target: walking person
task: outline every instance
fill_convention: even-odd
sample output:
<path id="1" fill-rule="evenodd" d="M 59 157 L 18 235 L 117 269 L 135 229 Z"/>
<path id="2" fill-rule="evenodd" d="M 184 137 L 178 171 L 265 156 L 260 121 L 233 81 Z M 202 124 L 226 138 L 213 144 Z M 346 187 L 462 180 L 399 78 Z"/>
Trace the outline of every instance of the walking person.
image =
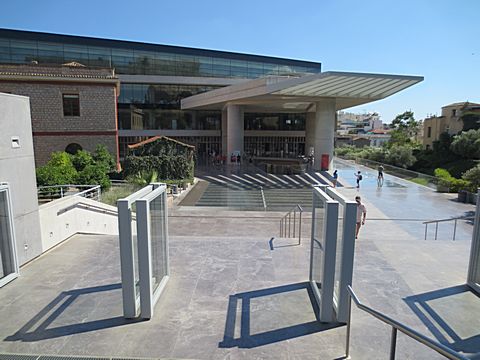
<path id="1" fill-rule="evenodd" d="M 384 167 L 381 165 L 377 168 L 378 172 L 377 183 L 378 187 L 382 187 L 383 186 L 384 178 Z"/>
<path id="2" fill-rule="evenodd" d="M 365 205 L 361 203 L 361 197 L 356 195 L 355 200 L 357 203 L 356 224 L 356 237 L 354 238 L 358 239 L 358 235 L 361 227 L 363 225 L 365 225 L 366 215 L 367 211 Z"/>
<path id="3" fill-rule="evenodd" d="M 357 184 L 356 188 L 359 189 L 360 187 L 360 182 L 363 178 L 362 174 L 361 176 L 361 171 L 359 171 L 355 174 L 354 174 L 356 177 L 356 184 Z"/>
<path id="4" fill-rule="evenodd" d="M 333 177 L 332 184 L 333 182 L 333 186 L 335 189 L 337 184 L 338 178 L 338 171 L 336 170 L 335 169 L 333 173 Z"/>

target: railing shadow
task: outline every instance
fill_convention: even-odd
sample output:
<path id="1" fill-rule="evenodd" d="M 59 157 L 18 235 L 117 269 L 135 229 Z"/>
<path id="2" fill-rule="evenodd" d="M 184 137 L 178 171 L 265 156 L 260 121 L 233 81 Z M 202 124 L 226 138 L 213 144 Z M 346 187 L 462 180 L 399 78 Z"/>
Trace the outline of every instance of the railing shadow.
<path id="1" fill-rule="evenodd" d="M 480 297 L 466 285 L 460 285 L 437 290 L 421 294 L 414 295 L 404 298 L 405 302 L 425 325 L 439 342 L 449 347 L 458 352 L 468 354 L 473 359 L 480 359 L 480 327 L 474 325 L 479 323 L 477 314 L 474 309 L 480 309 Z"/>
<path id="2" fill-rule="evenodd" d="M 344 325 L 339 323 L 320 323 L 317 318 L 318 308 L 312 292 L 308 282 L 305 282 L 252 291 L 231 295 L 229 300 L 223 341 L 219 343 L 219 348 L 252 348 L 283 341 L 335 328 Z M 293 324 L 289 322 L 288 326 L 282 326 L 281 322 L 285 322 L 285 318 L 292 318 L 291 314 L 280 314 L 281 310 L 298 308 L 298 296 L 307 296 L 311 308 L 301 310 L 311 311 L 311 321 Z M 252 313 L 254 312 L 256 321 L 253 327 L 268 329 L 265 331 L 252 334 Z M 235 337 L 235 330 L 239 328 L 240 337 Z M 252 306 L 252 301 L 261 300 L 259 304 Z M 237 317 L 240 317 L 238 325 Z"/>
<path id="3" fill-rule="evenodd" d="M 62 292 L 14 334 L 9 336 L 4 339 L 6 341 L 11 341 L 32 342 L 88 332 L 119 326 L 130 324 L 139 321 L 135 320 L 126 319 L 122 316 L 101 319 L 58 326 L 55 326 L 55 321 L 60 319 L 59 323 L 64 323 L 71 318 L 67 314 L 63 320 L 61 315 L 81 296 L 96 294 L 121 289 L 121 284 L 106 285 L 72 290 Z M 92 309 L 85 309 L 85 312 L 90 313 Z M 75 319 L 72 315 L 72 323 Z"/>

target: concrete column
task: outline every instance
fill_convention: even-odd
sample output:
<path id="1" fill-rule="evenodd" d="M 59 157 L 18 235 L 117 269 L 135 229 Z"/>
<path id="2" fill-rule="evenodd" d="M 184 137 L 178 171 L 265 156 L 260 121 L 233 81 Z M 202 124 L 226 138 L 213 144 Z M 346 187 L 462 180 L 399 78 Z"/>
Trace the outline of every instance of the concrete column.
<path id="1" fill-rule="evenodd" d="M 227 111 L 225 108 L 223 111 L 222 109 L 221 120 L 221 141 L 222 147 L 221 154 L 225 156 L 227 156 L 228 155 L 227 150 L 227 128 L 228 130 L 227 121 Z"/>
<path id="2" fill-rule="evenodd" d="M 237 105 L 232 105 L 228 104 L 227 107 L 227 140 L 226 138 L 227 146 L 227 153 L 228 163 L 230 163 L 230 159 L 232 152 L 236 151 L 240 151 L 243 156 L 244 148 L 244 123 L 243 110 L 241 106 Z"/>
<path id="3" fill-rule="evenodd" d="M 323 100 L 316 103 L 316 113 L 307 113 L 306 124 L 306 145 L 305 154 L 307 157 L 310 153 L 310 148 L 314 148 L 314 170 L 321 170 L 321 154 L 329 154 L 329 170 L 331 167 L 333 156 L 334 144 L 336 111 L 335 100 L 333 100 Z"/>

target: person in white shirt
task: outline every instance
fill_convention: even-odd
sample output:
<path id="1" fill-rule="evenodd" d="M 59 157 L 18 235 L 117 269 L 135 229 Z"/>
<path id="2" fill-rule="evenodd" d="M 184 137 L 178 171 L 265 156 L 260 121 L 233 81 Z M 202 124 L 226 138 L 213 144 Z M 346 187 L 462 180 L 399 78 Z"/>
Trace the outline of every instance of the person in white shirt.
<path id="1" fill-rule="evenodd" d="M 356 239 L 358 239 L 358 235 L 360 230 L 360 227 L 365 224 L 366 216 L 367 210 L 366 212 L 366 207 L 361 202 L 361 197 L 356 195 L 355 200 L 357 203 L 356 225 Z"/>

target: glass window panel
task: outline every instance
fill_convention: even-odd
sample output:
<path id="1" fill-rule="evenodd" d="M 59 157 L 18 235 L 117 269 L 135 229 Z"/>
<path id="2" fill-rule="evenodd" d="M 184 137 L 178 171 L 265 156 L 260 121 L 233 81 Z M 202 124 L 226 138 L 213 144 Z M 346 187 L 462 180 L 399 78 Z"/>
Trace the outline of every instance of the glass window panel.
<path id="1" fill-rule="evenodd" d="M 13 250 L 12 243 L 12 236 L 10 222 L 9 208 L 8 204 L 7 191 L 0 191 L 0 280 L 6 276 L 15 272 L 15 267 Z"/>
<path id="2" fill-rule="evenodd" d="M 165 248 L 166 240 L 166 234 L 164 220 L 165 212 L 163 200 L 163 196 L 158 196 L 157 198 L 150 202 L 149 207 L 150 207 L 151 251 L 152 277 L 152 292 L 156 291 L 163 277 L 167 275 L 166 260 Z"/>

